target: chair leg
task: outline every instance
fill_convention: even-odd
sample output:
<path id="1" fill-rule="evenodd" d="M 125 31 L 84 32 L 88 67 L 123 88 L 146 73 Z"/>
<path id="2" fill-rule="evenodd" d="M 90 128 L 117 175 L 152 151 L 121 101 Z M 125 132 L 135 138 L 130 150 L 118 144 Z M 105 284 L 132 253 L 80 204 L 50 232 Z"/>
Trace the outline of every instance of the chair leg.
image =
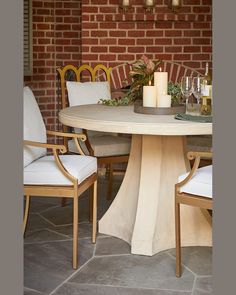
<path id="1" fill-rule="evenodd" d="M 93 197 L 94 199 L 93 194 L 93 187 L 92 185 L 89 189 L 89 221 L 92 222 L 93 220 Z"/>
<path id="2" fill-rule="evenodd" d="M 113 179 L 113 165 L 111 162 L 109 165 L 109 176 L 108 183 L 107 196 L 107 200 L 110 200 L 111 198 L 112 191 Z"/>
<path id="3" fill-rule="evenodd" d="M 181 277 L 181 237 L 180 220 L 180 203 L 176 202 L 175 203 L 175 226 L 176 232 L 175 230 L 176 238 L 176 277 Z"/>
<path id="4" fill-rule="evenodd" d="M 23 234 L 25 234 L 26 227 L 28 219 L 29 212 L 30 202 L 30 197 L 28 194 L 26 197 L 26 201 L 24 214 L 23 225 Z"/>
<path id="5" fill-rule="evenodd" d="M 73 200 L 73 268 L 76 269 L 78 268 L 78 198 L 77 191 L 76 193 Z"/>
<path id="6" fill-rule="evenodd" d="M 61 207 L 65 207 L 67 202 L 67 198 L 62 198 L 61 201 Z"/>
<path id="7" fill-rule="evenodd" d="M 93 185 L 93 215 L 92 232 L 92 243 L 96 243 L 97 227 L 97 181 L 95 181 Z"/>

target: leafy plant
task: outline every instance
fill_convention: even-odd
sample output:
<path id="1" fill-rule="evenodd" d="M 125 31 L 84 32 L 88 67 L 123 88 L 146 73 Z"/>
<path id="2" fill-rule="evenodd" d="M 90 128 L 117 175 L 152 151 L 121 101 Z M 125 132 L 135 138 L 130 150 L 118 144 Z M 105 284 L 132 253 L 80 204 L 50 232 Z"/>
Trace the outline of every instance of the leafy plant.
<path id="1" fill-rule="evenodd" d="M 107 100 L 105 99 L 100 99 L 99 103 L 112 106 L 124 105 L 128 105 L 133 103 L 138 98 L 142 97 L 142 92 L 143 86 L 148 85 L 150 80 L 153 86 L 154 78 L 154 72 L 156 72 L 159 66 L 162 62 L 161 60 L 153 61 L 149 59 L 144 55 L 143 55 L 140 60 L 135 61 L 131 66 L 132 68 L 129 74 L 132 78 L 132 82 L 126 94 L 123 98 L 115 98 Z"/>
<path id="2" fill-rule="evenodd" d="M 172 106 L 177 105 L 179 105 L 181 102 L 181 88 L 179 83 L 174 84 L 176 83 L 169 81 L 168 84 L 168 94 L 171 95 L 171 102 Z"/>

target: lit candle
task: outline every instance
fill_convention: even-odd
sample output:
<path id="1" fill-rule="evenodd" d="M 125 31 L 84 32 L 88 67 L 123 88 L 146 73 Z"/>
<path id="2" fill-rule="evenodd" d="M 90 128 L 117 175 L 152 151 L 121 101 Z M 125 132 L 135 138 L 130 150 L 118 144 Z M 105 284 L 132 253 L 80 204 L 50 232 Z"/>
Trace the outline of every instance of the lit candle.
<path id="1" fill-rule="evenodd" d="M 143 106 L 146 107 L 156 107 L 156 88 L 155 86 L 151 86 L 151 81 L 149 81 L 149 86 L 143 86 Z"/>
<path id="2" fill-rule="evenodd" d="M 155 72 L 154 75 L 154 86 L 156 87 L 157 103 L 159 98 L 159 97 L 163 95 L 166 95 L 168 91 L 168 72 L 164 72 L 160 71 L 162 70 L 161 68 L 159 72 Z"/>
<path id="3" fill-rule="evenodd" d="M 171 107 L 171 95 L 167 95 L 163 94 L 164 95 L 160 95 L 158 98 L 157 105 L 159 107 Z"/>

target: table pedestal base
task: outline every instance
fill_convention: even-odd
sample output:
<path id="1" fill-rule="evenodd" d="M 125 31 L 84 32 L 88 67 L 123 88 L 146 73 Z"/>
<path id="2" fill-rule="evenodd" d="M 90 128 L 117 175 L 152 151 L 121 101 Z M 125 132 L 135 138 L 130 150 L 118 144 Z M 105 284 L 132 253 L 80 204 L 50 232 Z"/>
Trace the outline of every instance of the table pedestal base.
<path id="1" fill-rule="evenodd" d="M 174 185 L 177 181 L 179 175 L 189 170 L 188 163 L 185 155 L 184 144 L 185 138 L 180 136 L 159 136 L 133 135 L 129 162 L 125 176 L 118 193 L 116 197 L 108 210 L 99 222 L 99 232 L 120 238 L 128 242 L 131 246 L 131 253 L 150 256 L 163 250 L 175 247 L 175 230 L 174 207 Z M 199 208 L 183 205 L 181 205 L 181 212 L 182 246 L 208 246 L 212 244 L 212 232 L 211 227 Z"/>

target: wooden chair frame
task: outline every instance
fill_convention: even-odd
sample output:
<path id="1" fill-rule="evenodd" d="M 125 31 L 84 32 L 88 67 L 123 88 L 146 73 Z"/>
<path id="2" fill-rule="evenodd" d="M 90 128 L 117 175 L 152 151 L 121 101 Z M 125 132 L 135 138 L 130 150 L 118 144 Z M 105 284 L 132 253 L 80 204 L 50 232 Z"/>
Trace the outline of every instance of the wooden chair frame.
<path id="1" fill-rule="evenodd" d="M 23 229 L 24 233 L 26 228 L 29 212 L 30 201 L 30 197 L 34 196 L 49 197 L 58 197 L 73 198 L 73 262 L 72 264 L 74 269 L 78 269 L 78 199 L 81 194 L 90 187 L 93 186 L 93 203 L 92 214 L 93 218 L 92 225 L 92 243 L 96 243 L 97 221 L 97 173 L 94 173 L 82 182 L 83 183 L 78 184 L 78 179 L 71 175 L 66 169 L 63 165 L 60 159 L 59 154 L 59 150 L 62 154 L 67 152 L 67 149 L 65 145 L 43 143 L 32 141 L 24 140 L 24 145 L 38 147 L 46 148 L 52 150 L 56 165 L 66 178 L 71 181 L 71 185 L 59 186 L 61 185 L 24 185 L 24 194 L 26 197 L 25 211 L 24 214 Z M 86 136 L 83 134 L 77 134 L 67 133 L 52 131 L 47 131 L 47 135 L 57 136 L 61 136 L 67 138 L 73 138 L 78 146 L 79 145 L 78 140 L 86 141 Z"/>
<path id="2" fill-rule="evenodd" d="M 62 109 L 68 107 L 69 105 L 67 94 L 66 83 L 66 72 L 70 71 L 74 72 L 77 83 L 81 81 L 81 73 L 86 70 L 90 75 L 92 82 L 95 82 L 98 78 L 104 76 L 102 75 L 98 76 L 98 72 L 101 70 L 106 78 L 110 85 L 111 83 L 111 74 L 112 68 L 110 67 L 108 68 L 101 64 L 99 64 L 93 68 L 88 65 L 83 65 L 78 68 L 72 65 L 66 65 L 65 67 L 56 69 L 60 77 L 61 99 L 61 103 Z M 116 156 L 97 157 L 98 165 L 108 165 L 109 179 L 107 193 L 107 199 L 111 198 L 112 187 L 113 171 L 114 173 L 113 164 L 116 163 L 127 163 L 130 155 L 118 155 Z M 86 139 L 85 144 L 91 156 L 94 156 L 94 151 L 92 147 L 88 137 L 87 130 L 82 129 L 83 133 L 86 135 Z M 68 126 L 63 125 L 63 131 L 68 133 L 69 128 Z M 64 140 L 64 144 L 68 149 L 68 140 L 66 137 Z"/>
<path id="3" fill-rule="evenodd" d="M 180 205 L 183 204 L 197 207 L 201 208 L 202 212 L 207 219 L 211 226 L 212 224 L 212 219 L 210 214 L 208 210 L 212 210 L 213 204 L 212 198 L 209 198 L 197 195 L 190 194 L 188 193 L 180 192 L 181 187 L 187 183 L 195 174 L 198 168 L 200 163 L 201 157 L 206 158 L 212 159 L 212 152 L 189 152 L 187 155 L 189 160 L 195 160 L 192 168 L 189 174 L 184 180 L 180 182 L 175 185 L 175 222 L 176 244 L 176 276 L 181 277 L 181 237 L 180 214 Z"/>

